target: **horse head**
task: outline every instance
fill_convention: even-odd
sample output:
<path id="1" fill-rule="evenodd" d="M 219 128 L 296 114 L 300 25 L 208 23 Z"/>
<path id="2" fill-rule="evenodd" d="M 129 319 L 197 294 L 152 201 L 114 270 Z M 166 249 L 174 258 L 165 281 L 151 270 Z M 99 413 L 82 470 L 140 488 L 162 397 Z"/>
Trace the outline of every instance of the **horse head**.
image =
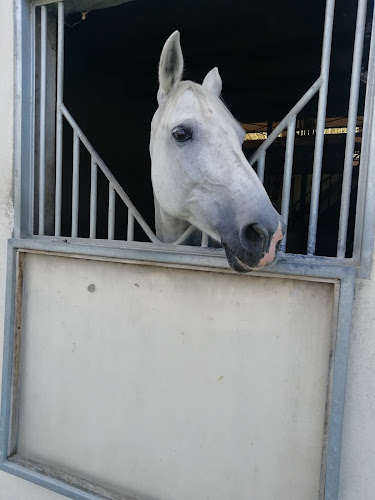
<path id="1" fill-rule="evenodd" d="M 285 225 L 281 217 L 274 208 L 261 182 L 242 152 L 242 148 L 245 132 L 226 107 L 220 98 L 222 82 L 217 68 L 212 69 L 206 76 L 201 85 L 191 81 L 182 81 L 183 63 L 179 32 L 175 31 L 167 40 L 162 51 L 159 67 L 159 88 L 157 96 L 159 106 L 152 120 L 150 150 L 152 167 L 151 171 L 155 202 L 156 227 L 158 236 L 163 242 L 171 242 L 181 236 L 190 223 L 224 246 L 229 265 L 238 272 L 246 272 L 271 264 L 276 260 L 277 250 L 285 232 Z"/>

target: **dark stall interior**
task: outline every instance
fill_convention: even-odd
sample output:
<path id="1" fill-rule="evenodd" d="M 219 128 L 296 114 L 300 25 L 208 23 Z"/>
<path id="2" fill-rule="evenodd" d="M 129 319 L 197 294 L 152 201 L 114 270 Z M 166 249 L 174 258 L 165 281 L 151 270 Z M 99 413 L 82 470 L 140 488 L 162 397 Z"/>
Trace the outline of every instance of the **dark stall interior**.
<path id="1" fill-rule="evenodd" d="M 198 0 L 182 3 L 171 1 L 136 0 L 116 7 L 67 15 L 65 30 L 65 79 L 64 102 L 76 121 L 149 224 L 153 227 L 153 204 L 148 147 L 151 117 L 156 109 L 157 71 L 159 56 L 166 38 L 176 29 L 180 30 L 185 63 L 185 78 L 200 82 L 212 67 L 218 66 L 223 82 L 223 98 L 235 117 L 241 122 L 248 133 L 243 148 L 248 158 L 319 76 L 325 1 L 302 2 L 298 0 L 255 2 L 217 0 L 213 2 Z M 353 0 L 337 0 L 333 39 L 317 243 L 317 255 L 335 255 L 345 143 L 353 45 L 357 2 Z M 308 223 L 317 98 L 313 98 L 298 116 L 295 146 L 287 252 L 305 253 Z M 351 256 L 360 153 L 369 39 L 369 28 L 366 34 L 359 105 L 350 214 L 347 255 Z M 280 209 L 285 143 L 285 136 L 277 139 L 267 154 L 265 186 L 275 206 Z M 71 171 L 72 131 L 64 127 L 63 235 L 69 236 L 71 227 Z M 81 158 L 79 236 L 88 237 L 89 230 L 90 160 L 82 148 Z M 98 172 L 98 211 L 97 238 L 107 238 L 108 185 Z M 116 208 L 116 239 L 126 239 L 126 210 L 118 198 Z M 136 237 L 143 238 L 141 231 Z"/>

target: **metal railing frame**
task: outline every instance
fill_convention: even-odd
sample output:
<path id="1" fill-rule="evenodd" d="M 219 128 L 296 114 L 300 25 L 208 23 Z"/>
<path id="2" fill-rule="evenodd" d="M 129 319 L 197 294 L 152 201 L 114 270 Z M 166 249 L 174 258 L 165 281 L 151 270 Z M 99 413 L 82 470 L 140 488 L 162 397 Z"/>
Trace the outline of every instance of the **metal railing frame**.
<path id="1" fill-rule="evenodd" d="M 56 115 L 56 181 L 55 204 L 55 236 L 61 237 L 62 183 L 62 128 L 64 118 L 73 130 L 74 139 L 73 154 L 72 204 L 71 238 L 78 238 L 79 194 L 79 151 L 82 143 L 91 156 L 90 217 L 90 240 L 96 237 L 97 193 L 97 167 L 101 170 L 109 182 L 108 229 L 108 240 L 115 239 L 115 202 L 117 195 L 126 206 L 128 211 L 128 222 L 127 241 L 134 241 L 134 222 L 137 222 L 151 242 L 159 243 L 159 240 L 88 140 L 64 104 L 63 99 L 64 57 L 64 2 L 53 0 L 38 0 L 31 3 L 31 17 L 35 31 L 35 8 L 39 8 L 41 12 L 41 45 L 40 49 L 41 65 L 40 133 L 39 187 L 39 222 L 38 235 L 44 236 L 45 188 L 45 147 L 46 67 L 45 63 L 47 18 L 46 5 L 53 3 L 58 4 L 57 23 L 57 76 Z M 282 131 L 287 130 L 281 209 L 281 215 L 288 226 L 296 121 L 297 115 L 315 95 L 319 94 L 314 154 L 307 248 L 306 255 L 320 259 L 315 254 L 325 124 L 333 24 L 334 20 L 335 0 L 327 0 L 325 13 L 320 76 L 276 127 L 249 160 L 251 165 L 257 164 L 258 177 L 263 183 L 266 164 L 266 152 Z M 340 214 L 337 262 L 349 261 L 359 265 L 362 242 L 357 230 L 353 258 L 345 259 L 346 241 L 350 201 L 352 162 L 354 148 L 361 65 L 366 15 L 367 0 L 358 0 L 358 8 L 354 46 L 349 108 Z M 357 226 L 363 231 L 364 208 L 363 199 L 358 199 L 356 211 L 362 215 L 362 219 L 357 215 Z M 32 88 L 35 92 L 35 33 L 33 33 L 32 56 L 31 66 L 32 72 Z M 173 244 L 177 245 L 185 243 L 196 228 L 191 227 Z M 362 193 L 367 180 L 362 174 L 358 191 Z M 281 244 L 281 256 L 286 252 L 287 233 Z M 368 129 L 364 123 L 364 150 L 368 146 L 369 138 L 365 134 Z M 203 233 L 201 243 L 203 247 L 208 245 L 208 237 Z M 34 234 L 31 221 L 29 225 L 29 236 Z M 369 62 L 373 65 L 373 50 Z M 34 164 L 30 170 L 33 177 Z M 30 213 L 34 209 L 30 206 Z M 365 163 L 366 157 L 361 163 Z"/>

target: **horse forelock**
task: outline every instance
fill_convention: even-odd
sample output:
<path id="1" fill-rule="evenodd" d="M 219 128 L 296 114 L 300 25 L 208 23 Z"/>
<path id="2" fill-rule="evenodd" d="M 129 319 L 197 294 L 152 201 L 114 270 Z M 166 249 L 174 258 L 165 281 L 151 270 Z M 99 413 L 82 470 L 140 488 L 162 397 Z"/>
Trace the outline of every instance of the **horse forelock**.
<path id="1" fill-rule="evenodd" d="M 160 117 L 164 116 L 169 111 L 175 107 L 182 96 L 189 90 L 195 96 L 200 108 L 202 115 L 208 115 L 213 109 L 225 118 L 230 118 L 240 127 L 241 127 L 228 108 L 222 99 L 216 96 L 199 84 L 189 80 L 185 80 L 176 84 L 168 94 L 159 107 Z"/>

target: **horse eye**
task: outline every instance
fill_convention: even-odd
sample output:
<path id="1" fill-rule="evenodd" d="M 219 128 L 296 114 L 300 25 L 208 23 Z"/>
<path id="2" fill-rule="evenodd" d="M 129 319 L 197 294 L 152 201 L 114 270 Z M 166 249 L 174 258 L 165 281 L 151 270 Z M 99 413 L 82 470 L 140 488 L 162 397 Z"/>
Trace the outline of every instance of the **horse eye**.
<path id="1" fill-rule="evenodd" d="M 175 127 L 172 132 L 173 137 L 174 137 L 177 142 L 184 142 L 192 138 L 192 134 L 191 130 L 188 129 L 183 127 Z"/>

